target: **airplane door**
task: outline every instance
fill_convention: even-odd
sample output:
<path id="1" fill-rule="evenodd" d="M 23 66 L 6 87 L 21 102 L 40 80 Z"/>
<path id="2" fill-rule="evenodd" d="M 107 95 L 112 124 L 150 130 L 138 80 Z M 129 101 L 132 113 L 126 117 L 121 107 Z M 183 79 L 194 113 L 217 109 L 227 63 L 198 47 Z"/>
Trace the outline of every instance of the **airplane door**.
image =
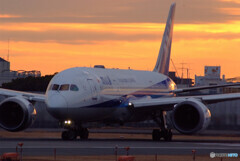
<path id="1" fill-rule="evenodd" d="M 91 79 L 87 79 L 87 81 L 89 85 L 90 90 L 92 95 L 92 100 L 98 101 L 96 100 L 98 100 L 97 87 L 95 82 Z"/>

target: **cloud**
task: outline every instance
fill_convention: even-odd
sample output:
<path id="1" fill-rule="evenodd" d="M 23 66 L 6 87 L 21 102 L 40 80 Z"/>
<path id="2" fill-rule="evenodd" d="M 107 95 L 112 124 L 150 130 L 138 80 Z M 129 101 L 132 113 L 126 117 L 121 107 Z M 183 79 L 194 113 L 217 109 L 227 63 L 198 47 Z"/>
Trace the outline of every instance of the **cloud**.
<path id="1" fill-rule="evenodd" d="M 101 41 L 140 41 L 144 40 L 147 41 L 156 40 L 160 42 L 165 25 L 161 23 L 113 23 L 105 24 L 69 23 L 3 23 L 0 27 L 0 40 L 8 40 L 9 38 L 15 41 L 42 42 L 52 42 L 78 45 L 95 43 Z M 240 29 L 238 26 L 240 25 L 240 21 L 233 21 L 235 22 L 223 23 L 195 24 L 176 24 L 174 27 L 174 41 L 186 40 L 195 39 L 234 39 L 239 37 L 240 33 Z"/>
<path id="2" fill-rule="evenodd" d="M 235 3 L 240 4 L 240 1 L 238 0 L 221 0 L 219 1 L 226 2 Z"/>
<path id="3" fill-rule="evenodd" d="M 32 22 L 39 23 L 45 22 L 50 23 L 161 23 L 165 22 L 170 5 L 174 1 L 158 0 L 123 0 L 119 1 L 113 0 L 69 0 L 71 1 L 63 0 L 43 0 L 39 1 L 25 0 L 14 0 L 8 1 L 4 0 L 0 0 L 1 5 L 0 10 L 0 14 L 13 15 L 23 15 L 20 17 L 2 19 L 2 22 Z M 176 14 L 176 23 L 195 23 L 218 22 L 224 22 L 230 20 L 235 20 L 239 17 L 233 17 L 219 11 L 219 8 L 229 7 L 229 8 L 233 7 L 237 8 L 235 1 L 230 2 L 213 0 L 191 0 L 176 0 L 177 5 Z"/>
<path id="4" fill-rule="evenodd" d="M 220 8 L 220 10 L 219 8 L 220 12 L 224 13 L 229 15 L 240 16 L 240 8 Z"/>
<path id="5" fill-rule="evenodd" d="M 16 15 L 12 15 L 4 14 L 0 14 L 0 19 L 5 18 L 18 18 L 22 16 Z"/>

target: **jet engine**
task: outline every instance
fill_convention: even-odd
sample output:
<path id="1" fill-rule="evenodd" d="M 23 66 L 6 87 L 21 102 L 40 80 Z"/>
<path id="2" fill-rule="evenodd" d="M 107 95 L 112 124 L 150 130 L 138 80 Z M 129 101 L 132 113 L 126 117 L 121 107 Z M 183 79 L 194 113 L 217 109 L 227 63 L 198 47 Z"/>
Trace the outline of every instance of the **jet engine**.
<path id="1" fill-rule="evenodd" d="M 36 111 L 32 104 L 27 100 L 22 97 L 11 97 L 4 99 L 0 104 L 0 127 L 8 131 L 15 132 L 23 130 L 30 126 L 34 121 L 36 116 Z"/>
<path id="2" fill-rule="evenodd" d="M 172 122 L 175 128 L 180 132 L 184 134 L 191 134 L 199 132 L 202 130 L 204 130 L 209 125 L 211 118 L 211 114 L 208 108 L 201 102 L 197 100 L 192 98 L 182 102 L 176 105 L 175 106 L 173 110 L 172 117 Z"/>

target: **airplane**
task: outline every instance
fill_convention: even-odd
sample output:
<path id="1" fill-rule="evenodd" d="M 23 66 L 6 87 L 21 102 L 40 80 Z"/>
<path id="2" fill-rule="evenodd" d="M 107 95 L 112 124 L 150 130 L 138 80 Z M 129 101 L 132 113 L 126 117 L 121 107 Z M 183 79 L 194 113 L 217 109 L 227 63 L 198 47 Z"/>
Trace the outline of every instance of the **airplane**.
<path id="1" fill-rule="evenodd" d="M 166 112 L 171 110 L 171 121 L 175 129 L 181 133 L 190 135 L 201 131 L 208 127 L 211 118 L 211 114 L 206 104 L 209 104 L 229 100 L 240 99 L 240 94 L 225 94 L 197 96 L 183 96 L 179 97 L 175 95 L 179 93 L 197 90 L 231 86 L 232 84 L 177 89 L 176 85 L 168 76 L 173 31 L 174 17 L 176 4 L 174 2 L 170 7 L 170 9 L 156 64 L 153 71 L 143 71 L 128 69 L 129 70 L 113 69 L 107 69 L 102 65 L 98 65 L 93 68 L 81 67 L 70 68 L 58 73 L 53 77 L 48 86 L 45 94 L 38 94 L 4 89 L 0 89 L 0 94 L 6 98 L 0 104 L 0 127 L 11 132 L 16 132 L 24 130 L 32 125 L 36 117 L 36 111 L 33 105 L 37 102 L 45 102 L 47 106 L 47 110 L 54 118 L 58 119 L 61 124 L 66 130 L 62 132 L 62 140 L 75 140 L 79 135 L 81 139 L 88 139 L 89 133 L 88 129 L 82 125 L 89 122 L 97 122 L 107 124 L 117 124 L 122 125 L 128 122 L 137 122 L 147 120 L 153 120 L 158 124 L 159 128 L 152 131 L 152 139 L 155 141 L 163 140 L 168 141 L 172 140 L 172 130 L 166 126 Z"/>

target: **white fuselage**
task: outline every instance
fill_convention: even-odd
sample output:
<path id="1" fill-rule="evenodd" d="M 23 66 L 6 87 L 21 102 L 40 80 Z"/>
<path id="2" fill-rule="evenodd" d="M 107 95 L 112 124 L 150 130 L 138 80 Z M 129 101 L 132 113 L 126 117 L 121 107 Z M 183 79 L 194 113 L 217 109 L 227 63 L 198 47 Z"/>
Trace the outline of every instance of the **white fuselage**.
<path id="1" fill-rule="evenodd" d="M 128 105 L 129 100 L 136 99 L 140 99 L 148 97 L 154 98 L 172 96 L 171 90 L 174 90 L 176 87 L 175 83 L 165 75 L 155 72 L 143 71 L 114 69 L 94 68 L 76 67 L 78 68 L 71 68 L 63 71 L 55 75 L 49 84 L 46 94 L 47 98 L 46 103 L 48 107 L 48 111 L 55 117 L 60 120 L 72 119 L 76 122 L 103 121 L 108 122 L 121 122 L 141 120 L 145 119 L 141 114 L 136 117 L 133 113 L 129 112 Z"/>

